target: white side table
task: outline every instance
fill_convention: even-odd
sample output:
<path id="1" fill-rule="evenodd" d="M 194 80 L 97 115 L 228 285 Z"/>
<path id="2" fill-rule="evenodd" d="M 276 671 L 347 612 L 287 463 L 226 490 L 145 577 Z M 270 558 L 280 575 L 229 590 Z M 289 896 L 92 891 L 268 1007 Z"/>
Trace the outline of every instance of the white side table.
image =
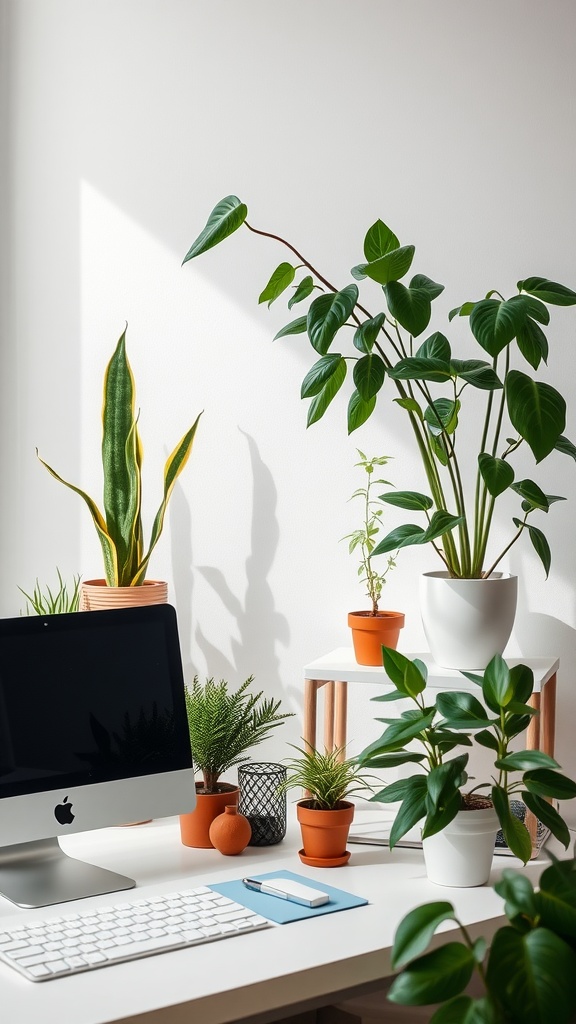
<path id="1" fill-rule="evenodd" d="M 339 648 L 309 663 L 304 669 L 304 708 L 303 741 L 315 747 L 317 730 L 317 701 L 319 688 L 324 687 L 324 747 L 329 750 L 346 746 L 347 736 L 347 701 L 348 683 L 360 682 L 378 685 L 383 690 L 393 688 L 382 666 L 362 666 L 356 662 L 352 648 Z M 534 691 L 529 703 L 540 713 L 533 717 L 527 732 L 527 748 L 539 749 L 553 757 L 555 738 L 556 679 L 560 659 L 552 657 L 506 659 L 509 666 L 524 664 L 532 669 L 534 676 Z M 428 685 L 439 690 L 455 689 L 478 693 L 478 688 L 457 671 L 437 666 L 427 653 L 405 654 L 409 658 L 417 657 L 428 666 Z"/>

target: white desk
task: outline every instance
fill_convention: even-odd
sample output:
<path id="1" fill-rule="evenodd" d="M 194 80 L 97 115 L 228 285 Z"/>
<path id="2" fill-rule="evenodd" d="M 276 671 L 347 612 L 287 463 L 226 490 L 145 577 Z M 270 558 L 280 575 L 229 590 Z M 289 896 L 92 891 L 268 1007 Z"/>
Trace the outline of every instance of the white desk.
<path id="1" fill-rule="evenodd" d="M 478 934 L 492 935 L 503 903 L 489 887 L 464 890 L 439 888 L 426 880 L 421 851 L 355 845 L 348 866 L 327 871 L 303 866 L 297 856 L 300 836 L 295 821 L 295 808 L 290 803 L 288 837 L 276 847 L 247 849 L 240 857 L 224 857 L 214 850 L 192 850 L 181 845 L 176 820 L 156 821 L 140 827 L 112 829 L 71 837 L 62 842 L 67 852 L 136 878 L 139 889 L 131 891 L 139 896 L 281 868 L 300 872 L 321 886 L 322 880 L 369 898 L 370 905 L 183 950 L 171 952 L 70 977 L 36 984 L 26 981 L 10 968 L 0 965 L 0 1003 L 2 1019 L 7 1024 L 187 1024 L 217 1024 L 244 1019 L 259 1024 L 378 987 L 390 972 L 390 950 L 396 924 L 409 909 L 429 900 L 452 899 L 462 919 Z M 20 910 L 0 898 L 0 925 L 7 926 L 130 898 L 129 892 L 33 911 Z M 547 861 L 543 857 L 523 869 L 535 882 Z M 497 858 L 491 882 L 495 881 L 503 868 L 517 865 L 510 858 Z"/>

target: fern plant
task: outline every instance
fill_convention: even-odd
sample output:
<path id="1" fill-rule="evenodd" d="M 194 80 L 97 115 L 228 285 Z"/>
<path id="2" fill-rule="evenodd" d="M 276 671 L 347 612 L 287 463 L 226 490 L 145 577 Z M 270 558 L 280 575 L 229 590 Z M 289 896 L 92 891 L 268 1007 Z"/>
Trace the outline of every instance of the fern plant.
<path id="1" fill-rule="evenodd" d="M 58 587 L 53 590 L 47 585 L 42 589 L 37 578 L 31 595 L 20 587 L 18 588 L 26 599 L 26 615 L 35 614 L 42 615 L 75 612 L 79 610 L 80 575 L 74 575 L 70 592 L 68 586 L 57 567 Z"/>
<path id="2" fill-rule="evenodd" d="M 203 787 L 201 792 L 214 793 L 219 791 L 219 778 L 228 769 L 249 759 L 245 752 L 267 738 L 272 730 L 293 714 L 278 714 L 281 700 L 265 699 L 262 691 L 255 693 L 249 691 L 255 677 L 251 676 L 235 691 L 229 693 L 228 684 L 224 679 L 217 682 L 210 677 L 203 685 L 195 675 L 192 685 L 185 693 L 192 753 L 195 768 L 203 774 Z"/>

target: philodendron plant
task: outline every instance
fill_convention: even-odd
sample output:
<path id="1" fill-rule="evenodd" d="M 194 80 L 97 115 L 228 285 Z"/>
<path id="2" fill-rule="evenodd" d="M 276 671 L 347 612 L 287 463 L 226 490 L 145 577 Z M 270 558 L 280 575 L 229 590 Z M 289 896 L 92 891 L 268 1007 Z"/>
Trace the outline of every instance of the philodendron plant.
<path id="1" fill-rule="evenodd" d="M 104 377 L 102 455 L 104 485 L 102 513 L 97 505 L 84 491 L 63 479 L 45 461 L 39 459 L 53 477 L 81 496 L 88 506 L 102 547 L 106 582 L 108 586 L 120 587 L 137 586 L 144 584 L 151 554 L 162 532 L 166 509 L 176 481 L 188 460 L 201 413 L 169 455 L 164 467 L 164 494 L 154 520 L 148 548 L 144 547 L 141 513 L 142 493 L 142 449 L 135 410 L 135 383 L 126 353 L 126 328 L 119 339 Z"/>
<path id="2" fill-rule="evenodd" d="M 383 703 L 407 698 L 414 706 L 394 718 L 377 719 L 387 725 L 382 735 L 358 756 L 361 766 L 380 769 L 409 764 L 419 765 L 419 772 L 389 784 L 371 798 L 382 803 L 400 803 L 390 834 L 390 849 L 411 829 L 422 822 L 422 839 L 439 832 L 451 822 L 459 811 L 474 804 L 474 795 L 487 791 L 500 823 L 505 841 L 512 852 L 525 863 L 531 858 L 532 843 L 528 828 L 511 812 L 510 797 L 518 797 L 566 848 L 570 842 L 569 831 L 562 817 L 549 801 L 573 798 L 576 794 L 576 783 L 560 773 L 558 762 L 540 750 L 511 750 L 511 742 L 526 729 L 535 710 L 528 704 L 533 692 L 533 673 L 529 667 L 522 664 L 509 668 L 500 655 L 495 656 L 481 675 L 465 672 L 461 673 L 480 689 L 482 702 L 470 691 L 437 691 L 433 699 L 427 687 L 427 667 L 420 659 L 409 659 L 395 650 L 382 647 L 384 667 L 394 689 L 372 699 Z M 494 773 L 489 781 L 477 783 L 467 791 L 468 751 L 447 757 L 460 747 L 472 745 L 471 733 L 475 742 L 493 752 Z"/>
<path id="3" fill-rule="evenodd" d="M 548 358 L 548 342 L 543 330 L 550 321 L 549 306 L 570 306 L 576 304 L 576 291 L 541 276 L 527 276 L 518 281 L 517 293 L 507 298 L 494 288 L 477 300 L 457 305 L 447 319 L 465 318 L 479 350 L 474 358 L 456 351 L 442 330 L 436 329 L 421 340 L 430 325 L 433 302 L 445 288 L 421 272 L 405 281 L 415 259 L 414 245 L 403 245 L 388 226 L 378 219 L 365 234 L 363 258 L 349 271 L 353 280 L 343 285 L 332 284 L 285 238 L 254 228 L 247 220 L 247 207 L 235 196 L 227 196 L 214 208 L 206 225 L 185 256 L 184 263 L 214 247 L 242 226 L 282 244 L 297 261 L 279 263 L 258 298 L 269 305 L 281 296 L 289 294 L 288 308 L 309 301 L 306 313 L 289 322 L 275 338 L 305 333 L 318 358 L 303 380 L 300 397 L 309 401 L 308 426 L 322 417 L 352 369 L 353 388 L 348 405 L 348 430 L 353 432 L 371 416 L 382 393 L 388 395 L 407 415 L 429 491 L 396 491 L 382 495 L 384 500 L 408 512 L 421 513 L 423 524 L 408 522 L 390 532 L 375 548 L 372 555 L 385 554 L 409 545 L 431 543 L 451 577 L 481 578 L 489 575 L 523 533 L 527 532 L 548 576 L 551 558 L 547 537 L 532 522 L 533 513 L 546 513 L 559 496 L 546 494 L 533 479 L 517 479 L 511 459 L 519 449 L 529 448 L 538 464 L 556 450 L 576 459 L 576 447 L 565 437 L 566 403 L 558 391 L 533 375 Z M 488 548 L 496 500 L 510 489 L 519 497 L 519 508 L 509 538 L 499 550 Z M 457 437 L 466 402 L 472 426 L 477 425 L 477 442 L 459 447 Z M 376 309 L 368 309 L 357 282 L 376 282 Z M 474 474 L 471 490 L 466 492 L 464 470 L 471 462 Z"/>

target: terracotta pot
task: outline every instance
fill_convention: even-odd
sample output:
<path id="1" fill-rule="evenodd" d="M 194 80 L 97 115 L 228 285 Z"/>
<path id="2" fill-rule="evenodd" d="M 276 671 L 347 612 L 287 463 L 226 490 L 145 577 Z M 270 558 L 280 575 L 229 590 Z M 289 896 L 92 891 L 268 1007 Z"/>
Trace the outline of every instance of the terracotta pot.
<path id="1" fill-rule="evenodd" d="M 303 847 L 299 854 L 302 861 L 315 866 L 340 866 L 349 860 L 350 853 L 346 849 L 349 831 L 354 815 L 354 804 L 347 801 L 341 801 L 335 810 L 320 810 L 313 807 L 311 800 L 302 800 L 297 805 L 297 817 L 301 828 Z"/>
<path id="2" fill-rule="evenodd" d="M 80 610 L 84 611 L 168 603 L 168 584 L 163 581 L 146 580 L 142 586 L 130 587 L 109 587 L 104 579 L 95 579 L 80 583 Z"/>
<path id="3" fill-rule="evenodd" d="M 209 838 L 213 846 L 221 853 L 225 855 L 238 855 L 245 849 L 249 842 L 252 834 L 252 830 L 248 819 L 237 810 L 237 805 L 225 805 L 224 813 L 218 815 L 212 822 L 209 828 Z"/>
<path id="4" fill-rule="evenodd" d="M 224 812 L 226 806 L 232 805 L 237 807 L 240 787 L 220 782 L 218 792 L 209 794 L 200 792 L 203 783 L 196 782 L 196 806 L 194 811 L 180 816 L 180 822 L 181 840 L 184 845 L 195 848 L 213 848 L 214 845 L 210 839 L 209 833 L 210 827 L 215 818 Z"/>
<path id="5" fill-rule="evenodd" d="M 357 611 L 348 614 L 348 624 L 352 630 L 352 636 L 356 661 L 362 665 L 383 665 L 381 649 L 382 645 L 396 649 L 398 641 L 400 630 L 404 626 L 405 618 L 404 614 L 396 611 L 379 611 L 375 616 L 366 611 Z"/>

